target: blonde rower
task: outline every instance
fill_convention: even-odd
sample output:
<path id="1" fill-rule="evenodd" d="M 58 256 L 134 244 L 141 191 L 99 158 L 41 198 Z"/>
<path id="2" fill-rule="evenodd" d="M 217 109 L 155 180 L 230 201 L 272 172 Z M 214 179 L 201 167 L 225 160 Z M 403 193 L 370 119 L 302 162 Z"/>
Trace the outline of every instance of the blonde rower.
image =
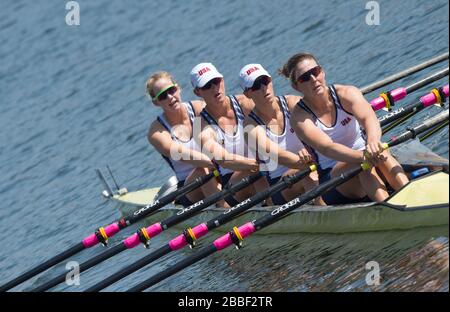
<path id="1" fill-rule="evenodd" d="M 198 177 L 207 174 L 213 166 L 209 157 L 201 153 L 201 149 L 196 142 L 193 135 L 194 121 L 195 116 L 198 116 L 205 103 L 198 101 L 183 102 L 181 99 L 181 90 L 177 83 L 169 73 L 162 71 L 154 74 L 147 80 L 146 87 L 146 91 L 154 105 L 162 109 L 162 113 L 152 123 L 149 129 L 147 137 L 149 141 L 168 163 L 175 173 L 178 180 L 178 188 Z M 201 187 L 180 198 L 177 203 L 188 206 L 220 190 L 218 183 L 214 178 Z"/>

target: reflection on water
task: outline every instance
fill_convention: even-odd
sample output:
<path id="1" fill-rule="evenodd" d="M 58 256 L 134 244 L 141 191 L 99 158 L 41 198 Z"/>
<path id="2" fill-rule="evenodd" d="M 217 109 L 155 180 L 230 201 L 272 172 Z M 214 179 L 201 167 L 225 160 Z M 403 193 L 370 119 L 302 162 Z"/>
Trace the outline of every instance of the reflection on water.
<path id="1" fill-rule="evenodd" d="M 219 291 L 224 289 L 232 291 L 448 291 L 448 227 L 426 228 L 401 231 L 343 234 L 261 235 L 244 240 L 244 248 L 238 251 L 232 248 L 220 252 L 179 273 L 151 289 L 158 292 L 165 289 L 180 290 Z M 366 276 L 370 271 L 365 268 L 368 261 L 377 261 L 380 269 L 380 285 L 371 287 L 366 284 Z M 186 280 L 193 281 L 187 285 Z M 151 275 L 141 274 L 147 277 Z"/>

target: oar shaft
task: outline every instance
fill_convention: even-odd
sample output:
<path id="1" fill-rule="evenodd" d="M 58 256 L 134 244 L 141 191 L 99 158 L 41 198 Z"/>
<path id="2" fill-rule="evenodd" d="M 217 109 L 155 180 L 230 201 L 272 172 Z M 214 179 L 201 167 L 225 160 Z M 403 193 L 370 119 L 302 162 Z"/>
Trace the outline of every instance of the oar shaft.
<path id="1" fill-rule="evenodd" d="M 181 261 L 132 288 L 128 291 L 141 291 L 159 282 L 219 250 L 226 248 L 234 243 L 239 245 L 243 238 L 249 236 L 254 232 L 275 222 L 286 216 L 293 210 L 308 202 L 314 198 L 333 188 L 334 188 L 356 176 L 363 170 L 371 167 L 367 164 L 362 164 L 359 166 L 349 170 L 339 175 L 316 187 L 312 190 L 289 202 L 277 208 L 265 216 L 252 222 L 249 222 L 238 228 L 236 227 L 230 232 L 215 240 L 212 245 L 204 248 L 187 258 Z M 447 110 L 418 126 L 408 129 L 408 131 L 399 136 L 392 138 L 388 143 L 384 144 L 384 148 L 392 147 L 402 143 L 431 128 L 448 119 L 449 111 Z"/>
<path id="2" fill-rule="evenodd" d="M 410 128 L 405 132 L 397 136 L 394 136 L 389 143 L 389 147 L 395 146 L 415 137 L 420 134 L 433 127 L 449 119 L 449 109 L 446 110 L 435 116 L 427 120 L 420 125 L 413 128 Z"/>
<path id="3" fill-rule="evenodd" d="M 252 175 L 245 178 L 224 190 L 213 195 L 204 201 L 199 201 L 200 205 L 191 205 L 192 210 L 182 210 L 190 212 L 184 214 L 178 215 L 173 218 L 169 218 L 173 224 L 180 222 L 188 218 L 194 213 L 205 208 L 221 199 L 230 193 L 236 192 L 262 177 L 261 173 Z M 79 274 L 106 260 L 120 253 L 121 252 L 139 245 L 141 241 L 139 235 L 135 233 L 117 245 L 111 248 L 89 260 L 83 263 L 79 267 Z M 65 280 L 65 273 L 56 277 L 50 281 L 38 287 L 34 291 L 39 292 L 47 290 L 61 283 Z M 163 223 L 165 225 L 164 229 L 167 228 L 167 223 L 162 222 L 160 223 L 156 223 L 144 229 L 148 233 L 148 237 L 154 237 L 163 231 Z"/>
<path id="4" fill-rule="evenodd" d="M 206 235 L 211 230 L 229 221 L 274 194 L 296 183 L 308 175 L 312 171 L 317 169 L 313 164 L 307 169 L 291 176 L 287 176 L 273 186 L 266 189 L 245 200 L 239 204 L 231 208 L 226 210 L 218 216 L 204 223 L 197 225 L 191 229 L 194 236 L 198 239 Z M 90 291 L 98 291 L 108 286 L 122 278 L 149 264 L 154 261 L 172 251 L 180 249 L 189 244 L 184 233 L 173 239 L 166 245 L 149 255 L 140 260 L 139 263 L 134 264 L 118 272 L 109 278 L 108 281 L 104 281 L 87 290 Z"/>
<path id="5" fill-rule="evenodd" d="M 392 106 L 397 102 L 405 98 L 408 94 L 417 90 L 448 75 L 449 71 L 448 67 L 433 74 L 421 80 L 406 87 L 400 87 L 382 94 L 378 97 L 370 101 L 370 103 L 374 110 L 378 110 L 387 106 L 387 101 L 389 101 L 389 104 L 388 108 Z"/>
<path id="6" fill-rule="evenodd" d="M 381 127 L 383 127 L 388 124 L 405 116 L 410 114 L 421 110 L 426 107 L 436 104 L 438 100 L 434 92 L 429 92 L 429 93 L 421 97 L 417 102 L 404 106 L 383 116 L 378 119 Z M 442 87 L 443 96 L 444 95 L 446 99 L 442 99 L 443 103 L 448 97 L 449 93 L 449 84 Z"/>
<path id="7" fill-rule="evenodd" d="M 217 169 L 215 171 L 203 176 L 197 178 L 192 182 L 182 187 L 175 192 L 156 200 L 156 202 L 150 205 L 148 205 L 136 211 L 132 214 L 124 218 L 123 218 L 128 226 L 146 217 L 151 213 L 168 204 L 172 203 L 175 199 L 196 189 L 204 184 L 213 178 L 219 176 Z M 122 219 L 119 222 L 120 223 Z"/>
<path id="8" fill-rule="evenodd" d="M 222 199 L 231 194 L 234 194 L 255 182 L 265 175 L 261 172 L 257 173 L 244 178 L 240 181 L 233 185 L 229 185 L 225 186 L 221 192 L 216 193 L 205 199 L 195 204 L 183 209 L 175 215 L 172 216 L 160 222 L 163 229 L 166 229 L 183 221 L 187 219 Z"/>
<path id="9" fill-rule="evenodd" d="M 134 223 L 167 204 L 171 203 L 174 199 L 195 189 L 204 184 L 212 178 L 220 174 L 215 170 L 207 175 L 197 178 L 192 182 L 186 185 L 174 192 L 164 197 L 152 204 L 138 210 L 129 216 L 121 219 L 105 227 L 101 227 L 96 233 L 90 235 L 74 246 L 26 272 L 4 285 L 0 286 L 0 291 L 6 291 L 18 285 L 57 264 L 63 261 L 85 249 L 93 246 L 99 243 L 102 236 L 106 243 L 106 241 L 122 229 Z"/>
<path id="10" fill-rule="evenodd" d="M 82 243 L 78 243 L 60 254 L 50 259 L 28 271 L 17 277 L 5 284 L 0 287 L 0 292 L 5 292 L 33 277 L 53 266 L 70 257 L 85 249 L 84 245 Z"/>
<path id="11" fill-rule="evenodd" d="M 238 205 L 229 209 L 220 215 L 206 222 L 206 225 L 209 231 L 218 227 L 223 224 L 225 224 L 265 199 L 273 195 L 298 182 L 307 176 L 313 171 L 316 170 L 316 166 L 314 165 L 306 169 L 291 176 L 287 176 L 283 177 L 278 183 L 258 193 L 252 197 L 244 201 Z"/>
<path id="12" fill-rule="evenodd" d="M 447 52 L 443 54 L 432 58 L 420 64 L 411 67 L 407 69 L 376 82 L 361 88 L 360 89 L 363 94 L 369 93 L 377 89 L 387 85 L 393 82 L 403 78 L 435 64 L 443 61 L 449 58 L 449 53 Z"/>
<path id="13" fill-rule="evenodd" d="M 121 230 L 137 222 L 166 205 L 170 203 L 180 196 L 188 193 L 204 184 L 214 177 L 219 175 L 218 171 L 216 170 L 206 175 L 197 178 L 192 182 L 169 194 L 160 199 L 158 199 L 153 203 L 139 209 L 133 213 L 112 223 L 106 227 L 102 227 L 95 233 L 88 236 L 82 241 L 85 247 L 89 248 L 96 245 L 102 241 L 98 238 L 103 236 L 104 241 L 116 234 Z M 97 232 L 101 232 L 101 236 Z"/>

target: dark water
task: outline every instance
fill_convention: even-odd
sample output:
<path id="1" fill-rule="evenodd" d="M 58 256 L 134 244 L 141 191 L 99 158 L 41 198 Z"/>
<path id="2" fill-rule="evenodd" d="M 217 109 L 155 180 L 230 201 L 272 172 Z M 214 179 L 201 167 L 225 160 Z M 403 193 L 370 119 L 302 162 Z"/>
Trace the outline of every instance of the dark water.
<path id="1" fill-rule="evenodd" d="M 17 0 L 3 3 L 0 13 L 0 144 L 0 251 L 0 279 L 2 283 L 75 243 L 100 226 L 120 216 L 113 206 L 99 196 L 102 189 L 93 169 L 110 163 L 120 181 L 130 189 L 161 185 L 172 173 L 145 140 L 146 129 L 159 111 L 145 100 L 144 84 L 149 74 L 162 69 L 173 73 L 183 88 L 185 100 L 194 98 L 187 75 L 195 64 L 205 61 L 213 62 L 224 75 L 228 93 L 239 92 L 237 75 L 242 66 L 251 62 L 262 63 L 273 76 L 278 94 L 292 93 L 289 83 L 274 73 L 291 54 L 304 50 L 315 53 L 327 71 L 327 81 L 362 86 L 448 50 L 448 2 L 444 0 L 422 1 L 380 1 L 381 19 L 379 27 L 365 24 L 365 1 L 270 1 L 266 0 L 230 1 L 78 1 L 81 9 L 81 26 L 65 25 L 65 1 L 48 0 L 34 1 Z M 254 236 L 239 253 L 232 249 L 224 251 L 157 285 L 154 290 L 213 290 L 340 291 L 448 291 L 448 228 L 429 228 L 405 231 L 339 235 L 306 235 Z M 62 284 L 54 290 L 79 290 L 95 283 L 126 264 L 134 261 L 147 253 L 141 247 L 120 255 L 81 276 L 81 286 L 75 289 Z M 108 290 L 123 290 L 189 254 L 190 250 L 183 250 L 155 263 L 141 273 L 112 286 Z M 364 263 L 373 260 L 379 262 L 382 274 L 381 283 L 378 287 L 366 286 Z M 448 157 L 448 127 L 425 143 L 438 154 Z M 440 64 L 393 85 L 403 86 L 445 66 Z M 49 273 L 15 288 L 19 290 L 28 289 L 49 278 Z M 73 260 L 84 261 L 100 251 L 98 247 L 76 256 Z M 152 241 L 157 247 L 177 233 L 169 231 Z M 415 117 L 412 123 L 437 113 L 439 108 L 433 107 Z M 135 230 L 134 226 L 111 241 L 116 242 Z M 65 265 L 60 265 L 51 274 L 63 271 Z M 403 103 L 410 103 L 417 95 L 413 95 Z M 436 86 L 449 82 L 444 78 Z"/>

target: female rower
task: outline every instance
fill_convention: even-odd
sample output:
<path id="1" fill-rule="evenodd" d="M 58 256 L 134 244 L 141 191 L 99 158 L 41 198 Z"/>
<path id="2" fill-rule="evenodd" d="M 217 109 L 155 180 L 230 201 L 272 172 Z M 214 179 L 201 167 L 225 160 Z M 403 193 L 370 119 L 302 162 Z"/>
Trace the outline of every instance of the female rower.
<path id="1" fill-rule="evenodd" d="M 199 101 L 181 102 L 181 89 L 171 75 L 167 72 L 155 72 L 146 82 L 146 92 L 150 97 L 154 105 L 161 108 L 162 112 L 150 126 L 147 136 L 148 140 L 169 164 L 175 173 L 178 181 L 178 188 L 198 177 L 209 173 L 210 169 L 214 167 L 210 158 L 202 153 L 193 136 L 194 118 L 198 116 L 205 103 Z M 212 179 L 198 189 L 196 189 L 184 196 L 178 199 L 177 203 L 188 206 L 220 190 L 218 183 L 215 179 Z"/>
<path id="2" fill-rule="evenodd" d="M 223 76 L 212 63 L 200 63 L 193 68 L 190 75 L 194 93 L 205 101 L 206 105 L 201 112 L 202 121 L 201 128 L 202 130 L 199 136 L 203 152 L 211 157 L 213 161 L 218 165 L 221 171 L 222 184 L 225 185 L 229 182 L 234 182 L 239 180 L 253 172 L 257 172 L 259 168 L 258 162 L 254 159 L 247 157 L 248 155 L 244 138 L 244 132 L 243 125 L 245 116 L 252 110 L 254 105 L 252 101 L 243 95 L 238 95 L 226 96 Z M 231 196 L 226 199 L 229 204 L 233 206 L 237 204 L 242 200 L 256 193 L 257 189 L 261 186 L 263 179 L 259 179 L 256 183 Z"/>
<path id="3" fill-rule="evenodd" d="M 339 85 L 327 85 L 324 71 L 312 54 L 306 53 L 300 53 L 291 57 L 285 65 L 280 69 L 280 73 L 290 79 L 292 87 L 304 96 L 293 109 L 291 115 L 291 123 L 298 137 L 313 149 L 319 165 L 319 179 L 320 183 L 327 180 L 352 167 L 358 166 L 365 161 L 369 161 L 374 167 L 361 173 L 356 177 L 322 196 L 326 204 L 337 204 L 357 202 L 369 198 L 373 201 L 381 202 L 388 197 L 387 189 L 380 175 L 381 173 L 393 189 L 397 190 L 407 183 L 408 179 L 399 163 L 387 151 L 383 151 L 382 145 L 380 141 L 382 132 L 379 123 L 373 110 L 360 91 L 355 86 Z M 361 127 L 366 131 L 364 136 Z"/>
<path id="4" fill-rule="evenodd" d="M 290 111 L 301 98 L 293 95 L 275 96 L 271 76 L 260 64 L 248 64 L 242 68 L 239 74 L 240 83 L 245 95 L 255 103 L 254 109 L 250 112 L 246 121 L 246 126 L 249 126 L 248 144 L 255 152 L 259 151 L 258 156 L 262 159 L 268 160 L 267 166 L 269 182 L 271 186 L 279 181 L 282 176 L 294 174 L 300 170 L 304 170 L 309 165 L 313 163 L 313 158 L 296 135 L 290 125 Z M 306 178 L 290 187 L 272 196 L 272 204 L 281 205 L 307 191 L 318 185 L 318 176 L 316 171 Z M 316 204 L 324 204 L 320 197 L 315 200 Z M 266 153 L 268 157 L 261 155 Z"/>

